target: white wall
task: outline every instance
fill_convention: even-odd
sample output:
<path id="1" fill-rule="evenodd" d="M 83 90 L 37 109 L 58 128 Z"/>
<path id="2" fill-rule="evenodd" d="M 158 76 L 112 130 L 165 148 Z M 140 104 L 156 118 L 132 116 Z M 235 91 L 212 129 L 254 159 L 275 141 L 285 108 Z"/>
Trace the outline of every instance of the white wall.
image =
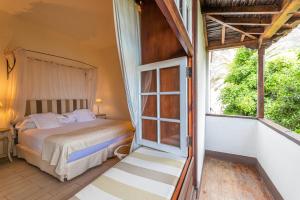
<path id="1" fill-rule="evenodd" d="M 255 149 L 256 141 L 256 129 L 257 119 L 244 119 L 238 118 L 224 117 L 206 116 L 206 130 L 205 149 L 209 150 L 245 156 L 256 157 L 256 147 Z"/>
<path id="2" fill-rule="evenodd" d="M 200 7 L 198 7 L 198 45 L 197 64 L 197 75 L 196 73 L 197 79 L 197 94 L 196 98 L 197 104 L 197 140 L 198 145 L 197 146 L 197 173 L 197 187 L 199 187 L 200 183 L 203 164 L 205 151 L 205 124 L 206 102 L 206 95 L 207 71 L 206 73 L 207 67 L 207 52 L 205 47 L 205 43 L 203 25 L 203 19 L 201 13 Z"/>
<path id="3" fill-rule="evenodd" d="M 300 145 L 299 145 L 255 119 L 246 119 L 225 117 L 207 116 L 206 119 L 206 130 L 205 149 L 210 150 L 245 156 L 256 157 L 263 168 L 284 199 L 289 200 L 298 200 L 300 196 L 300 192 L 299 188 L 300 182 Z"/>
<path id="4" fill-rule="evenodd" d="M 276 132 L 262 123 L 257 120 L 257 159 L 276 187 L 281 194 L 284 199 L 289 200 L 300 200 L 300 192 L 299 188 L 300 184 L 300 145 L 299 145 Z"/>

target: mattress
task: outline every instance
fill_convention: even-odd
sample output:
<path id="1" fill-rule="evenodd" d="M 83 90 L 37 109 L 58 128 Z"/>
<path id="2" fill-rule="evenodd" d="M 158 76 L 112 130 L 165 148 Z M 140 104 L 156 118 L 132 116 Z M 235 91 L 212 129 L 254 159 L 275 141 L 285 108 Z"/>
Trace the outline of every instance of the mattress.
<path id="1" fill-rule="evenodd" d="M 132 138 L 132 134 L 128 133 L 112 139 L 92 146 L 78 151 L 76 151 L 69 156 L 67 162 L 69 163 L 80 159 L 81 158 L 82 158 L 97 152 L 114 144 L 120 143 L 121 141 L 125 141 Z"/>
<path id="2" fill-rule="evenodd" d="M 43 146 L 46 139 L 47 138 L 54 135 L 64 134 L 78 130 L 96 126 L 103 125 L 103 127 L 114 120 L 99 119 L 95 119 L 95 120 L 87 122 L 71 123 L 57 128 L 47 129 L 31 129 L 20 132 L 18 136 L 19 144 L 28 148 L 38 153 L 38 154 L 42 154 Z M 111 145 L 118 143 L 123 140 L 125 140 L 129 137 L 132 137 L 132 134 L 130 133 L 128 123 L 124 123 L 124 121 L 120 121 L 120 124 L 123 124 L 124 128 L 129 130 L 123 134 L 119 136 L 106 141 L 101 142 L 92 146 L 74 152 L 69 155 L 67 162 L 72 162 L 106 148 Z"/>
<path id="3" fill-rule="evenodd" d="M 84 188 L 71 198 L 70 200 L 95 200 L 99 199 L 104 200 L 118 200 L 122 199 L 127 200 L 138 200 L 142 199 L 161 200 L 166 200 L 171 199 L 182 171 L 186 160 L 186 158 L 156 150 L 144 147 L 140 147 L 117 164 Z"/>

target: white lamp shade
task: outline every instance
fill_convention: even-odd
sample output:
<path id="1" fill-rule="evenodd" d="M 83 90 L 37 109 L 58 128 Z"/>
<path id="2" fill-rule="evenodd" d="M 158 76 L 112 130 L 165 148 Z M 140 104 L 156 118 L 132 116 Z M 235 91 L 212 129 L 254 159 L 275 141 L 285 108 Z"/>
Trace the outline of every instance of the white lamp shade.
<path id="1" fill-rule="evenodd" d="M 98 98 L 97 98 L 95 102 L 97 103 L 95 104 L 98 104 L 102 103 L 102 99 Z"/>

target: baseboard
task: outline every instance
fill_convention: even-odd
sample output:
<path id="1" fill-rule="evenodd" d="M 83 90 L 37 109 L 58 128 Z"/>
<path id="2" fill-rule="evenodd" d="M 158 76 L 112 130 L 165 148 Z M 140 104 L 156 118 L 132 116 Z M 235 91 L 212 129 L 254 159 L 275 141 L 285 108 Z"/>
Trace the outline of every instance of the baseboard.
<path id="1" fill-rule="evenodd" d="M 256 166 L 256 165 L 258 161 L 255 157 L 244 156 L 240 155 L 226 153 L 214 151 L 208 150 L 206 150 L 205 153 L 205 155 L 211 156 L 221 160 L 230 161 L 230 162 L 246 164 L 247 165 Z"/>
<path id="2" fill-rule="evenodd" d="M 220 152 L 208 150 L 205 151 L 205 156 L 209 156 L 214 157 L 221 160 L 228 161 L 236 163 L 239 163 L 247 165 L 256 167 L 257 170 L 260 176 L 261 176 L 267 187 L 273 196 L 275 200 L 284 200 L 283 198 L 269 177 L 257 159 L 258 158 L 233 154 Z"/>
<path id="3" fill-rule="evenodd" d="M 256 167 L 260 175 L 263 179 L 269 190 L 272 194 L 275 199 L 276 200 L 284 200 L 283 198 L 271 180 L 259 162 L 258 161 Z"/>

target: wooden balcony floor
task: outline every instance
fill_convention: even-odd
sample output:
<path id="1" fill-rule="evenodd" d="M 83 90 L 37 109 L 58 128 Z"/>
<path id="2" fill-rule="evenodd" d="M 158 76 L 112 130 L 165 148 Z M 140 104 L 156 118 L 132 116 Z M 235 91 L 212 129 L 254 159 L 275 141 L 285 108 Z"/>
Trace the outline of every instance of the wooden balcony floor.
<path id="1" fill-rule="evenodd" d="M 199 199 L 202 200 L 272 200 L 274 199 L 264 183 L 255 167 L 230 162 L 221 160 L 208 156 L 206 156 L 203 171 L 202 182 L 201 186 Z"/>

